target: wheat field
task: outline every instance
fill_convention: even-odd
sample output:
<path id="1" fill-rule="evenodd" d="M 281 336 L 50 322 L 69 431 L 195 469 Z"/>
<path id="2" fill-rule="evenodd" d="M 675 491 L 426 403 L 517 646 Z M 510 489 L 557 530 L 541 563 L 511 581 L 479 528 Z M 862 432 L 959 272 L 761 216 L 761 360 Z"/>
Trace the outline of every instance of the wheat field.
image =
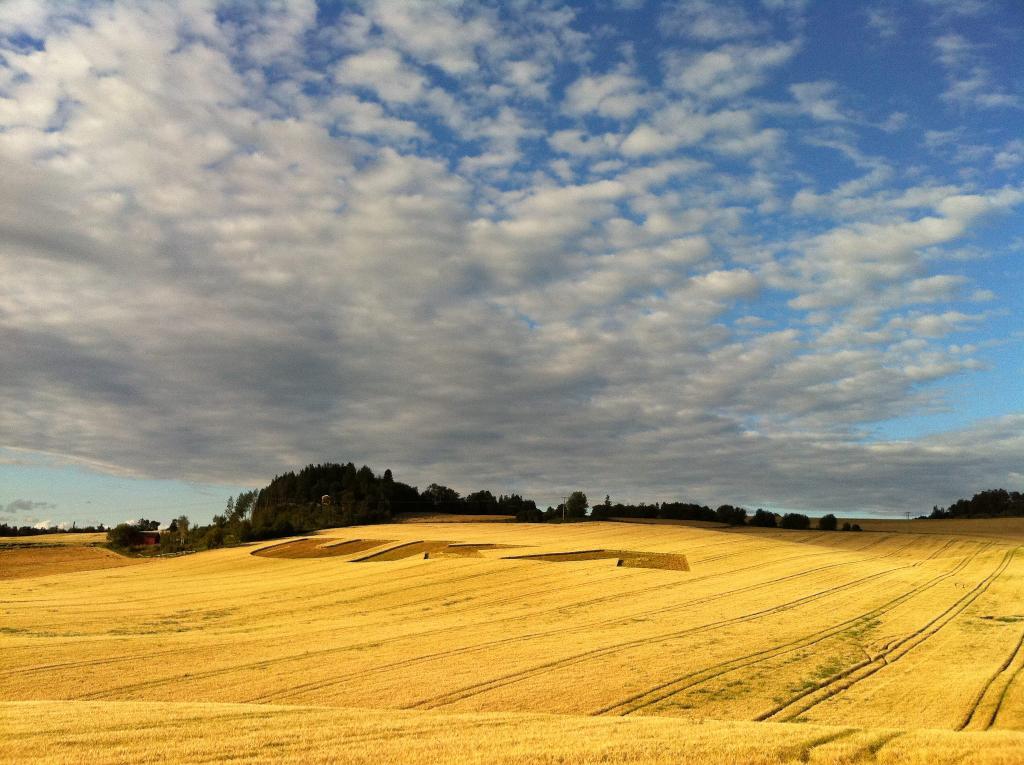
<path id="1" fill-rule="evenodd" d="M 902 527 L 859 533 L 713 528 L 671 524 L 583 523 L 562 525 L 414 523 L 331 530 L 301 539 L 232 548 L 123 566 L 0 578 L 0 731 L 0 762 L 625 762 L 1024 762 L 1024 613 L 1021 540 L 995 523 L 974 520 L 973 526 L 926 534 Z"/>

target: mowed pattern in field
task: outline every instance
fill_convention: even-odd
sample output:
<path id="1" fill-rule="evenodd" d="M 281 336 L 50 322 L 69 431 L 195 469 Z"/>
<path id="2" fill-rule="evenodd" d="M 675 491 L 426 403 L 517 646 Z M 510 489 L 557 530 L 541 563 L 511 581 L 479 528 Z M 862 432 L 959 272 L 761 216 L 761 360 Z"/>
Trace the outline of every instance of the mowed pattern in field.
<path id="1" fill-rule="evenodd" d="M 679 732 L 710 736 L 707 719 L 735 721 L 776 741 L 791 729 L 799 741 L 869 738 L 868 755 L 901 751 L 916 729 L 966 730 L 1004 732 L 968 738 L 1005 753 L 1021 742 L 1024 718 L 1022 562 L 1016 540 L 936 534 L 792 532 L 754 529 L 722 530 L 673 525 L 598 523 L 546 526 L 483 524 L 405 524 L 329 531 L 291 548 L 299 557 L 256 556 L 267 544 L 142 563 L 126 568 L 7 581 L 2 606 L 0 694 L 6 702 L 51 701 L 194 703 L 223 711 L 225 704 L 402 710 L 403 720 L 477 719 L 473 715 L 551 713 L 611 718 L 672 717 Z M 561 554 L 597 550 L 629 551 L 654 556 L 684 556 L 690 570 L 618 566 L 615 558 L 567 559 Z M 471 545 L 474 556 L 421 554 L 454 544 Z M 416 544 L 417 556 L 373 555 Z M 312 552 L 323 545 L 350 552 L 323 556 Z M 864 732 L 885 729 L 885 742 Z M 806 762 L 804 748 L 789 754 Z"/>
<path id="2" fill-rule="evenodd" d="M 104 548 L 85 545 L 51 543 L 6 541 L 0 543 L 0 580 L 15 579 L 108 568 L 117 568 L 134 564 L 138 560 L 120 555 Z"/>

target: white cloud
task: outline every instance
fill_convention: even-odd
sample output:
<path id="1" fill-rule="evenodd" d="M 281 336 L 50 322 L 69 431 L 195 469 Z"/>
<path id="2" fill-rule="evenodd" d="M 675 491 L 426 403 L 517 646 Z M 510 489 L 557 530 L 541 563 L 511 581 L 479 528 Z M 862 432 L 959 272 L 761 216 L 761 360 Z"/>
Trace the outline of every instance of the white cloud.
<path id="1" fill-rule="evenodd" d="M 781 42 L 767 45 L 729 44 L 706 52 L 688 55 L 669 55 L 665 61 L 665 79 L 668 86 L 697 98 L 709 100 L 720 100 L 739 96 L 762 84 L 767 78 L 769 71 L 784 64 L 796 53 L 798 46 L 795 42 Z"/>
<path id="2" fill-rule="evenodd" d="M 758 288 L 758 281 L 752 273 L 743 269 L 734 270 L 717 270 L 694 278 L 692 282 L 698 293 L 721 299 L 731 299 L 741 297 L 748 297 L 754 294 Z"/>
<path id="3" fill-rule="evenodd" d="M 799 83 L 790 86 L 789 90 L 798 104 L 800 109 L 816 120 L 827 121 L 843 121 L 847 119 L 843 112 L 838 99 L 831 97 L 835 89 L 835 83 L 821 81 L 817 82 Z"/>
<path id="4" fill-rule="evenodd" d="M 9 34 L 25 34 L 37 37 L 45 32 L 45 23 L 49 20 L 51 10 L 46 5 L 32 0 L 10 0 L 0 5 L 0 30 Z"/>
<path id="5" fill-rule="evenodd" d="M 621 119 L 630 117 L 647 104 L 650 99 L 644 94 L 642 82 L 634 76 L 623 72 L 615 72 L 603 75 L 580 77 L 566 89 L 565 108 L 568 113 L 580 115 L 594 113 L 607 117 Z"/>
<path id="6" fill-rule="evenodd" d="M 1024 140 L 1012 140 L 996 153 L 993 159 L 993 163 L 996 168 L 1003 170 L 1009 169 L 1024 164 Z"/>
<path id="7" fill-rule="evenodd" d="M 925 248 L 954 241 L 965 233 L 971 223 L 984 214 L 1018 205 L 1024 198 L 1024 192 L 1010 188 L 987 195 L 946 195 L 934 201 L 934 214 L 912 219 L 899 219 L 882 223 L 862 223 L 834 228 L 801 244 L 804 255 L 794 261 L 793 265 L 805 287 L 802 294 L 790 301 L 794 308 L 813 309 L 851 303 L 880 285 L 895 283 L 916 275 Z"/>
<path id="8" fill-rule="evenodd" d="M 389 38 L 422 63 L 435 65 L 452 75 L 464 75 L 475 71 L 478 66 L 476 51 L 478 46 L 497 44 L 497 35 L 492 17 L 485 11 L 462 18 L 452 5 L 424 0 L 377 0 L 367 3 L 367 15 L 373 22 L 381 27 Z"/>
<path id="9" fill-rule="evenodd" d="M 933 43 L 939 61 L 946 71 L 947 88 L 943 95 L 944 99 L 961 107 L 972 106 L 982 108 L 1021 108 L 1024 104 L 1019 95 L 1008 92 L 996 83 L 988 65 L 983 58 L 980 47 L 975 45 L 962 35 L 954 31 L 936 37 Z"/>
<path id="10" fill-rule="evenodd" d="M 986 14 L 992 7 L 990 0 L 919 0 L 924 4 L 938 11 L 945 16 L 976 16 Z"/>
<path id="11" fill-rule="evenodd" d="M 357 86 L 374 91 L 385 102 L 412 103 L 422 99 L 426 90 L 426 79 L 403 62 L 400 55 L 395 50 L 376 48 L 343 59 L 335 69 L 334 80 L 340 84 Z"/>
<path id="12" fill-rule="evenodd" d="M 380 136 L 394 140 L 398 140 L 425 136 L 424 131 L 413 121 L 400 119 L 389 116 L 379 104 L 360 100 L 356 95 L 342 94 L 331 98 L 325 109 L 326 115 L 331 123 L 350 133 L 365 136 Z"/>
<path id="13" fill-rule="evenodd" d="M 888 40 L 895 38 L 900 34 L 900 21 L 893 9 L 880 4 L 866 8 L 865 13 L 868 26 L 881 37 Z"/>
<path id="14" fill-rule="evenodd" d="M 983 316 L 971 315 L 956 311 L 948 311 L 941 314 L 917 314 L 894 318 L 890 323 L 891 327 L 906 329 L 915 337 L 934 338 L 940 338 L 962 329 L 966 326 L 981 321 Z"/>
<path id="15" fill-rule="evenodd" d="M 635 157 L 664 154 L 679 148 L 703 144 L 710 138 L 715 138 L 711 145 L 723 154 L 742 155 L 760 152 L 773 152 L 784 136 L 779 129 L 758 129 L 755 115 L 752 111 L 727 109 L 711 112 L 698 111 L 683 102 L 661 109 L 653 114 L 650 122 L 637 125 L 620 144 L 619 149 L 624 156 Z"/>
<path id="16" fill-rule="evenodd" d="M 769 27 L 764 21 L 752 19 L 740 3 L 720 1 L 715 3 L 710 0 L 680 0 L 673 3 L 667 3 L 662 11 L 658 26 L 664 35 L 678 35 L 703 40 L 715 41 L 749 37 L 765 32 Z"/>

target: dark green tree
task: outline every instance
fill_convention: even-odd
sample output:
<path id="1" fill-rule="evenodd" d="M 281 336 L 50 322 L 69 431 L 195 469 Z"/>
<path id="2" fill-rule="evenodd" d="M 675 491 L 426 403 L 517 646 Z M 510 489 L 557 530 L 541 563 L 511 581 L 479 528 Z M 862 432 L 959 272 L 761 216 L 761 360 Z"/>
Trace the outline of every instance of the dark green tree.
<path id="1" fill-rule="evenodd" d="M 128 549 L 142 543 L 142 536 L 138 527 L 133 524 L 122 523 L 107 531 L 107 542 L 112 546 L 121 549 Z"/>
<path id="2" fill-rule="evenodd" d="M 580 491 L 574 491 L 569 495 L 565 509 L 567 518 L 581 518 L 585 517 L 589 506 L 588 500 L 584 492 Z"/>
<path id="3" fill-rule="evenodd" d="M 436 512 L 451 513 L 458 513 L 462 508 L 461 498 L 458 492 L 446 486 L 435 483 L 432 483 L 422 494 L 422 498 L 428 502 Z"/>
<path id="4" fill-rule="evenodd" d="M 466 513 L 473 515 L 492 515 L 499 513 L 499 504 L 497 500 L 490 491 L 482 490 L 467 495 L 463 501 Z"/>
<path id="5" fill-rule="evenodd" d="M 747 511 L 743 508 L 730 505 L 720 505 L 715 512 L 715 521 L 730 525 L 743 525 L 746 520 Z"/>
<path id="6" fill-rule="evenodd" d="M 810 520 L 808 516 L 797 513 L 788 513 L 783 516 L 780 525 L 784 529 L 806 530 L 810 528 Z"/>
<path id="7" fill-rule="evenodd" d="M 757 527 L 764 527 L 775 528 L 777 525 L 776 515 L 763 509 L 759 508 L 750 520 L 749 525 Z"/>

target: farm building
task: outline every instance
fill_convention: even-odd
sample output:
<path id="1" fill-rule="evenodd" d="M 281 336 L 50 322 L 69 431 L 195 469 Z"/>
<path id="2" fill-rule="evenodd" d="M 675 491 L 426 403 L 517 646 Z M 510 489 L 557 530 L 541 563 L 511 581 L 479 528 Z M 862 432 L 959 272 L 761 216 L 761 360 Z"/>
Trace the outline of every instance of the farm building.
<path id="1" fill-rule="evenodd" d="M 139 532 L 140 536 L 139 544 L 142 546 L 152 546 L 159 545 L 160 541 L 160 532 L 156 531 L 145 530 Z"/>

